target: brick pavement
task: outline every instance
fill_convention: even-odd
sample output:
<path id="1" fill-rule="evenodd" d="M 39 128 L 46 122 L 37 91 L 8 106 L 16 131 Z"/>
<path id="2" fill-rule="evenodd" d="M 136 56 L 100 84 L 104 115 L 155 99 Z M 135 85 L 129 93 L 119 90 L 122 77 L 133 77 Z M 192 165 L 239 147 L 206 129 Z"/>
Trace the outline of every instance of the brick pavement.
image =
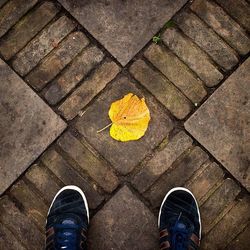
<path id="1" fill-rule="evenodd" d="M 105 241 L 105 249 L 158 249 L 156 222 L 159 206 L 166 192 L 174 186 L 185 186 L 194 192 L 200 206 L 203 225 L 202 249 L 247 249 L 249 244 L 250 199 L 247 189 L 249 182 L 249 163 L 247 138 L 247 125 L 249 89 L 247 85 L 249 43 L 249 3 L 244 0 L 232 1 L 194 1 L 185 5 L 172 19 L 171 25 L 165 25 L 160 14 L 158 25 L 142 38 L 141 45 L 130 52 L 130 45 L 123 43 L 124 51 L 129 50 L 130 59 L 115 45 L 107 34 L 98 39 L 73 11 L 68 11 L 57 1 L 32 1 L 0 0 L 0 56 L 43 101 L 43 106 L 50 106 L 67 124 L 67 130 L 37 158 L 25 173 L 16 175 L 16 180 L 0 198 L 0 249 L 42 249 L 44 241 L 44 226 L 48 207 L 54 195 L 63 185 L 72 184 L 80 186 L 85 192 L 88 199 L 92 219 L 89 238 L 90 249 L 102 249 Z M 97 134 L 97 130 L 109 123 L 107 112 L 111 103 L 130 91 L 144 97 L 152 114 L 149 130 L 141 140 L 125 143 L 121 143 L 111 139 L 107 130 Z M 237 140 L 228 158 L 228 147 L 223 146 L 224 138 L 235 134 L 238 129 Z M 238 149 L 241 143 L 244 151 L 244 165 L 236 167 Z M 220 138 L 222 145 L 211 149 L 214 139 L 210 142 L 207 138 Z M 156 44 L 149 39 L 153 34 L 160 35 L 160 41 Z M 216 109 L 210 121 L 204 110 Z M 117 40 L 122 41 L 123 32 L 117 32 Z M 93 30 L 97 29 L 94 20 L 90 18 Z M 227 86 L 237 84 L 234 91 Z M 228 124 L 228 119 L 234 121 L 234 125 Z M 139 54 L 130 60 L 139 49 Z M 25 128 L 22 133 L 30 134 Z M 240 116 L 240 122 L 235 122 Z M 81 6 L 74 9 L 79 11 Z M 18 123 L 15 128 L 20 129 Z"/>

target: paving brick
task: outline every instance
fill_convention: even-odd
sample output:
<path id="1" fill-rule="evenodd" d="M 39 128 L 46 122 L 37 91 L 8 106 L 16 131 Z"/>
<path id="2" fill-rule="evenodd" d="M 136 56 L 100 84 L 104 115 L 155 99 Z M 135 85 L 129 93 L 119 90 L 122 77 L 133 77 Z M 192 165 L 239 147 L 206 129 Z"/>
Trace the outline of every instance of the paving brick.
<path id="1" fill-rule="evenodd" d="M 32 89 L 28 87 L 26 83 L 20 78 L 0 59 L 0 77 L 1 81 L 0 88 L 0 128 L 0 166 L 0 194 L 6 190 L 30 165 L 66 127 L 66 124 L 42 101 L 40 97 L 36 95 Z"/>
<path id="2" fill-rule="evenodd" d="M 213 226 L 216 222 L 217 217 L 222 213 L 226 213 L 223 211 L 226 210 L 234 200 L 241 190 L 239 186 L 231 179 L 227 178 L 222 184 L 209 198 L 200 208 L 201 212 L 202 219 L 203 225 L 203 232 L 205 233 L 209 231 Z"/>
<path id="3" fill-rule="evenodd" d="M 214 3 L 207 1 L 199 0 L 195 0 L 195 2 L 191 5 L 191 9 L 211 27 L 212 27 L 215 32 L 222 37 L 235 49 L 241 54 L 245 55 L 249 52 L 250 48 L 250 41 L 245 31 L 241 28 L 239 24 L 235 22 L 232 18 L 225 13 L 224 10 Z"/>
<path id="4" fill-rule="evenodd" d="M 207 93 L 203 86 L 201 81 L 192 73 L 190 69 L 171 52 L 161 46 L 153 44 L 146 50 L 145 54 L 146 58 L 152 63 L 178 88 L 194 103 L 198 103 L 205 97 Z"/>
<path id="5" fill-rule="evenodd" d="M 100 160 L 91 152 L 78 140 L 69 133 L 65 133 L 58 141 L 58 145 L 80 166 L 79 170 L 84 171 L 92 177 L 104 190 L 108 192 L 112 192 L 116 188 L 118 184 L 118 179 L 114 173 L 107 164 Z"/>
<path id="6" fill-rule="evenodd" d="M 75 32 L 70 34 L 67 38 L 62 41 L 59 46 L 55 50 L 42 60 L 40 64 L 25 77 L 25 80 L 35 88 L 38 90 L 40 90 L 50 81 L 70 62 L 82 49 L 88 45 L 89 41 L 85 35 L 81 32 Z"/>
<path id="7" fill-rule="evenodd" d="M 158 151 L 152 159 L 148 161 L 144 167 L 135 175 L 132 182 L 135 187 L 141 192 L 143 192 L 147 190 L 163 173 L 167 171 L 180 155 L 192 146 L 192 139 L 183 132 L 181 131 L 170 141 L 168 143 L 162 150 Z"/>
<path id="8" fill-rule="evenodd" d="M 121 174 L 126 175 L 154 149 L 169 133 L 173 129 L 173 125 L 172 121 L 166 113 L 163 107 L 156 102 L 152 95 L 147 92 L 140 89 L 131 81 L 126 77 L 122 76 L 110 83 L 106 90 L 84 111 L 86 111 L 83 116 L 79 118 L 76 124 L 76 128 L 92 146 L 116 168 Z M 130 92 L 140 97 L 145 97 L 145 100 L 150 111 L 151 119 L 149 126 L 144 136 L 139 140 L 126 142 L 126 143 L 115 140 L 110 136 L 109 129 L 107 129 L 99 133 L 96 132 L 111 122 L 108 115 L 111 103 L 122 98 L 122 97 Z"/>
<path id="9" fill-rule="evenodd" d="M 190 183 L 186 185 L 187 188 L 192 191 L 196 198 L 200 205 L 201 204 L 202 204 L 204 200 L 206 200 L 207 196 L 211 194 L 217 187 L 217 185 L 221 183 L 223 179 L 224 175 L 224 173 L 222 169 L 214 162 L 209 164 L 208 165 L 201 173 L 200 173 L 192 178 Z"/>
<path id="10" fill-rule="evenodd" d="M 31 40 L 42 28 L 52 20 L 59 11 L 57 7 L 53 3 L 49 2 L 46 2 L 40 6 L 35 10 L 27 15 L 16 24 L 11 30 L 0 42 L 0 53 L 3 55 L 4 59 L 9 60 L 13 56 L 21 49 L 25 46 L 25 44 Z"/>
<path id="11" fill-rule="evenodd" d="M 223 249 L 243 230 L 245 226 L 248 222 L 250 218 L 250 201 L 249 196 L 245 196 L 242 200 L 239 201 L 237 205 L 232 208 L 218 223 L 213 229 L 204 239 L 202 243 L 202 249 L 206 250 L 215 249 Z"/>
<path id="12" fill-rule="evenodd" d="M 157 221 L 155 217 L 143 203 L 131 192 L 127 186 L 125 186 L 119 190 L 103 208 L 95 215 L 91 221 L 91 225 L 89 235 L 89 243 L 90 249 L 100 250 L 103 249 L 114 249 L 118 250 L 127 249 L 158 249 L 158 238 Z"/>
<path id="13" fill-rule="evenodd" d="M 205 147 L 222 163 L 248 190 L 250 189 L 249 152 L 250 148 L 249 139 L 250 129 L 249 125 L 250 121 L 249 116 L 250 103 L 248 101 L 250 97 L 249 80 L 250 74 L 249 70 L 250 64 L 250 58 L 239 67 L 207 101 L 185 124 L 185 128 Z"/>
<path id="14" fill-rule="evenodd" d="M 185 36 L 176 28 L 168 28 L 162 36 L 163 42 L 182 60 L 200 77 L 209 88 L 216 85 L 223 79 L 223 75 L 214 65 L 211 61 L 207 54 L 196 45 L 192 40 Z"/>
<path id="15" fill-rule="evenodd" d="M 39 191 L 43 197 L 47 202 L 50 205 L 54 197 L 58 191 L 62 188 L 62 184 L 59 185 L 58 182 L 55 181 L 51 175 L 44 166 L 42 166 L 35 164 L 30 167 L 28 171 L 25 175 L 29 182 L 31 182 L 33 186 L 35 186 L 38 191 L 39 189 Z"/>
<path id="16" fill-rule="evenodd" d="M 138 60 L 130 67 L 130 71 L 137 80 L 156 96 L 159 101 L 166 106 L 167 109 L 175 116 L 179 119 L 183 119 L 188 115 L 191 110 L 191 104 L 187 98 L 166 78 L 158 72 L 157 72 L 152 69 L 142 60 Z"/>
<path id="17" fill-rule="evenodd" d="M 19 180 L 17 184 L 12 187 L 10 194 L 24 207 L 25 211 L 29 218 L 33 218 L 38 226 L 40 227 L 40 230 L 44 230 L 47 216 L 48 208 L 48 207 L 39 196 L 39 195 L 33 192 L 31 187 L 27 186 L 23 180 Z"/>
<path id="18" fill-rule="evenodd" d="M 250 31 L 250 10 L 249 3 L 246 2 L 248 1 L 242 0 L 236 0 L 238 1 L 232 0 L 216 0 L 226 11 L 242 25 L 245 26 L 243 27 L 249 31 Z"/>
<path id="19" fill-rule="evenodd" d="M 65 16 L 60 17 L 60 18 L 44 29 L 19 52 L 16 55 L 12 63 L 12 67 L 21 75 L 23 76 L 25 75 L 38 64 L 41 59 L 42 59 L 50 52 L 56 47 L 57 47 L 61 40 L 65 38 L 75 27 L 77 24 Z"/>
<path id="20" fill-rule="evenodd" d="M 145 4 L 144 0 L 128 0 L 124 1 L 116 0 L 111 0 L 108 2 L 90 1 L 86 4 L 79 0 L 72 1 L 68 0 L 58 0 L 96 39 L 101 42 L 108 51 L 124 66 L 139 52 L 154 35 L 188 0 L 147 0 L 147 4 Z"/>
<path id="21" fill-rule="evenodd" d="M 230 243 L 226 249 L 227 250 L 234 249 L 247 250 L 249 248 L 250 240 L 249 236 L 250 234 L 250 224 L 248 224 L 248 226 Z"/>
<path id="22" fill-rule="evenodd" d="M 59 110 L 66 119 L 69 120 L 73 119 L 81 109 L 85 107 L 92 99 L 96 95 L 112 80 L 116 77 L 120 70 L 119 66 L 115 63 L 111 61 L 106 61 L 96 69 L 94 73 L 75 90 L 66 100 L 59 108 Z"/>
<path id="23" fill-rule="evenodd" d="M 30 1 L 22 0 L 11 0 L 3 6 L 4 7 L 0 9 L 0 37 L 4 35 L 23 15 L 39 1 L 37 0 L 28 0 Z"/>
<path id="24" fill-rule="evenodd" d="M 80 175 L 80 173 L 75 170 L 73 166 L 72 166 L 58 153 L 54 150 L 50 150 L 45 153 L 42 158 L 42 162 L 62 181 L 65 185 L 75 185 L 81 188 L 84 192 L 87 198 L 89 207 L 92 209 L 94 209 L 102 202 L 104 198 L 97 192 L 97 188 L 95 184 L 91 183 L 86 177 Z"/>
<path id="25" fill-rule="evenodd" d="M 0 0 L 0 7 L 1 7 L 9 0 Z"/>
<path id="26" fill-rule="evenodd" d="M 85 50 L 76 58 L 73 61 L 60 75 L 60 76 L 53 81 L 48 89 L 45 94 L 45 97 L 48 102 L 53 105 L 60 101 L 64 97 L 87 75 L 89 71 L 97 65 L 103 59 L 104 55 L 101 50 L 96 47 L 89 47 Z M 84 83 L 85 89 L 86 87 Z"/>
<path id="27" fill-rule="evenodd" d="M 12 231 L 16 238 L 24 244 L 26 248 L 31 250 L 36 249 L 42 249 L 44 245 L 44 236 L 38 229 L 32 221 L 20 211 L 17 207 L 8 197 L 4 196 L 0 201 L 0 221 Z"/>
<path id="28" fill-rule="evenodd" d="M 27 249 L 22 245 L 22 243 L 15 238 L 14 234 L 1 223 L 0 224 L 0 249 L 16 250 L 17 249 L 23 250 Z"/>
<path id="29" fill-rule="evenodd" d="M 149 199 L 153 207 L 159 207 L 166 193 L 171 189 L 177 186 L 184 186 L 189 179 L 208 159 L 208 155 L 204 151 L 198 147 L 194 147 L 194 148 L 189 150 L 175 162 L 167 172 L 159 178 L 153 186 L 145 193 L 145 197 Z M 164 162 L 161 163 L 164 164 Z"/>
<path id="30" fill-rule="evenodd" d="M 212 57 L 215 62 L 226 70 L 230 70 L 232 67 L 238 63 L 238 59 L 234 50 L 229 47 L 213 30 L 207 27 L 205 23 L 201 20 L 194 14 L 191 12 L 183 12 L 175 16 L 174 20 L 186 35 L 188 35 L 198 45 L 206 52 Z"/>

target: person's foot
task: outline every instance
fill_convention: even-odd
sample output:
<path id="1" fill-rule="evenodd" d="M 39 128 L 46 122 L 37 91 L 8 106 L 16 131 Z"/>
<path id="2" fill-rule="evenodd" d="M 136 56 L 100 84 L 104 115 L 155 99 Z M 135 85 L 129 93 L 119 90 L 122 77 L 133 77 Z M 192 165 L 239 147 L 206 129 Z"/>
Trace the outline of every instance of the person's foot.
<path id="1" fill-rule="evenodd" d="M 158 223 L 160 234 L 160 249 L 179 250 L 196 250 L 199 248 L 201 236 L 201 222 L 199 210 L 197 202 L 194 196 L 190 191 L 186 189 L 181 187 L 177 187 L 169 191 L 165 197 L 162 203 L 159 214 Z"/>
<path id="2" fill-rule="evenodd" d="M 85 196 L 81 189 L 75 186 L 64 186 L 56 195 L 50 207 L 47 218 L 46 229 L 46 250 L 51 249 L 62 249 L 79 250 L 86 249 L 86 235 L 88 227 L 89 219 L 89 213 L 87 201 Z"/>

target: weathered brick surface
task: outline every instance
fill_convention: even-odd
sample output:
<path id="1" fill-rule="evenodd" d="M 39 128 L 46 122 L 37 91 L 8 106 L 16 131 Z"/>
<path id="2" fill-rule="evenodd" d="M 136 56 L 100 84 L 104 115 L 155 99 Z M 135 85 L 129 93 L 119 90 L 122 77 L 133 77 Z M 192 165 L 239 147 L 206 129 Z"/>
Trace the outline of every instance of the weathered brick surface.
<path id="1" fill-rule="evenodd" d="M 152 187 L 145 193 L 145 197 L 149 199 L 153 207 L 159 207 L 166 193 L 172 188 L 179 186 L 184 186 L 188 179 L 208 160 L 208 156 L 200 147 L 195 147 L 190 149 L 176 161 L 166 173 L 160 177 Z M 161 163 L 164 164 L 164 162 Z"/>
<path id="2" fill-rule="evenodd" d="M 149 161 L 146 164 L 134 177 L 132 182 L 135 187 L 141 192 L 146 191 L 153 183 L 155 181 L 166 171 L 167 171 L 178 157 L 189 148 L 192 146 L 192 139 L 183 132 L 179 132 L 163 149 L 156 153 L 154 157 Z"/>
<path id="3" fill-rule="evenodd" d="M 217 5 L 211 2 L 207 1 L 199 0 L 195 0 L 193 4 L 191 5 L 191 9 L 211 27 L 212 27 L 215 32 L 222 37 L 234 48 L 241 54 L 247 54 L 250 49 L 250 41 L 245 31 L 241 28 L 239 24 L 235 22 L 232 18 L 225 13 L 224 10 Z"/>
<path id="4" fill-rule="evenodd" d="M 144 204 L 131 192 L 127 186 L 125 186 L 119 190 L 105 206 L 92 218 L 89 236 L 90 250 L 117 249 L 117 250 L 130 249 L 158 249 L 158 239 L 157 220 L 154 216 Z"/>
<path id="5" fill-rule="evenodd" d="M 6 227 L 1 223 L 0 224 L 0 249 L 17 250 L 17 249 L 24 250 L 26 249 L 21 242 L 16 239 L 14 234 Z"/>
<path id="6" fill-rule="evenodd" d="M 9 0 L 0 0 L 0 7 L 1 7 Z"/>
<path id="7" fill-rule="evenodd" d="M 119 66 L 115 63 L 111 61 L 106 61 L 101 65 L 100 65 L 90 77 L 90 78 L 83 82 L 81 86 L 78 87 L 66 100 L 59 108 L 59 110 L 66 119 L 69 120 L 73 119 L 81 109 L 85 107 L 92 99 L 96 95 L 111 81 L 116 77 L 120 70 Z"/>
<path id="8" fill-rule="evenodd" d="M 237 203 L 237 205 L 232 208 L 218 223 L 213 229 L 204 239 L 202 242 L 202 249 L 206 250 L 217 249 L 224 249 L 228 244 L 229 243 L 242 231 L 248 222 L 250 218 L 250 201 L 249 196 L 245 196 L 244 198 Z"/>
<path id="9" fill-rule="evenodd" d="M 208 87 L 216 86 L 223 78 L 223 74 L 214 66 L 214 64 L 205 52 L 198 47 L 192 40 L 185 36 L 176 28 L 168 28 L 162 36 L 163 42 L 182 60 L 199 76 Z"/>
<path id="10" fill-rule="evenodd" d="M 44 230 L 48 210 L 48 206 L 46 205 L 38 194 L 33 192 L 32 188 L 25 184 L 24 180 L 20 180 L 16 185 L 12 187 L 11 192 L 10 191 L 11 196 L 15 197 L 24 208 L 26 213 L 30 219 L 33 219 L 40 228 L 40 230 Z"/>
<path id="11" fill-rule="evenodd" d="M 232 0 L 216 0 L 227 12 L 249 31 L 250 31 L 250 13 L 249 2 L 248 2 L 245 0 L 236 0 L 238 1 Z"/>
<path id="12" fill-rule="evenodd" d="M 72 63 L 61 73 L 59 77 L 54 80 L 48 89 L 45 93 L 45 97 L 47 101 L 51 104 L 55 104 L 59 101 L 71 91 L 86 75 L 89 71 L 99 63 L 100 63 L 104 56 L 104 55 L 98 48 L 94 47 L 89 47 L 81 53 L 78 57 L 74 59 Z M 84 83 L 85 89 L 87 84 Z M 103 86 L 98 86 L 101 87 Z"/>
<path id="13" fill-rule="evenodd" d="M 227 1 L 193 0 L 184 11 L 176 14 L 180 26 L 167 23 L 161 33 L 161 43 L 146 46 L 143 54 L 139 53 L 131 64 L 123 70 L 112 59 L 101 45 L 96 46 L 83 35 L 86 21 L 82 30 L 78 23 L 62 12 L 58 14 L 59 6 L 55 1 L 40 1 L 34 8 L 30 9 L 37 1 L 0 0 L 0 12 L 9 23 L 5 24 L 0 14 L 0 31 L 5 33 L 0 39 L 0 53 L 21 76 L 31 77 L 33 85 L 47 101 L 56 111 L 61 113 L 69 122 L 69 130 L 36 161 L 6 193 L 0 200 L 0 249 L 42 249 L 44 245 L 44 227 L 48 208 L 57 191 L 65 185 L 77 185 L 85 192 L 91 211 L 96 215 L 91 219 L 89 239 L 90 249 L 158 249 L 157 221 L 148 208 L 156 213 L 164 196 L 172 187 L 181 186 L 189 188 L 194 194 L 200 206 L 203 228 L 202 249 L 248 249 L 250 242 L 249 234 L 250 208 L 249 194 L 237 182 L 227 178 L 231 175 L 213 160 L 183 129 L 183 121 L 207 95 L 206 89 L 210 94 L 223 79 L 224 70 L 232 69 L 237 63 L 241 64 L 245 58 L 236 54 L 245 55 L 249 52 L 249 43 L 246 32 L 250 0 Z M 247 73 L 248 61 L 242 64 L 238 72 L 226 79 L 238 87 L 227 86 L 227 91 L 219 94 L 213 104 L 214 110 L 205 113 L 202 105 L 199 109 L 205 114 L 202 121 L 195 117 L 192 124 L 196 132 L 202 126 L 205 146 L 212 142 L 212 147 L 220 150 L 220 155 L 213 155 L 247 188 L 249 183 L 247 163 L 248 140 L 248 120 L 245 112 L 248 108 Z M 28 156 L 39 157 L 32 150 L 42 139 L 47 142 L 51 135 L 61 133 L 53 119 L 42 119 L 42 127 L 37 122 L 44 114 L 43 110 L 34 111 L 38 101 L 34 101 L 32 92 L 24 103 L 26 112 L 21 111 L 26 89 L 14 87 L 13 81 L 21 86 L 20 82 L 4 69 L 0 78 L 3 88 L 0 107 L 3 121 L 0 126 L 8 120 L 8 125 L 0 129 L 0 139 L 11 136 L 19 146 L 19 150 L 9 150 L 9 141 L 0 143 L 0 157 L 6 156 L 0 165 L 5 166 L 0 183 L 9 186 L 11 173 L 14 180 L 23 170 L 17 174 L 15 162 Z M 111 0 L 115 5 L 102 5 L 94 10 L 95 13 L 116 6 L 119 19 L 126 18 L 127 25 L 139 18 L 141 24 L 124 28 L 118 21 L 108 26 L 121 29 L 123 36 L 107 29 L 98 29 L 109 34 L 106 41 L 113 42 L 117 38 L 120 42 L 117 47 L 122 48 L 119 59 L 123 64 L 145 40 L 130 39 L 128 47 L 124 38 L 132 37 L 125 30 L 136 32 L 136 38 L 144 37 L 143 29 L 136 30 L 140 25 L 148 29 L 146 18 L 152 24 L 156 23 L 169 7 L 177 8 L 180 1 L 152 0 L 147 5 L 134 1 Z M 151 121 L 144 137 L 137 141 L 122 143 L 110 138 L 109 128 L 100 133 L 96 132 L 111 122 L 108 113 L 111 103 L 130 92 L 145 98 L 151 114 Z M 92 25 L 96 25 L 96 14 L 94 21 L 85 14 L 79 1 L 60 0 L 68 3 Z M 136 14 L 120 15 L 120 11 L 126 14 L 125 8 L 118 8 L 122 5 L 135 6 Z M 44 136 L 41 128 L 52 121 L 49 136 Z M 204 104 L 210 103 L 215 94 L 223 88 L 224 84 Z M 145 15 L 148 9 L 159 16 Z M 133 193 L 124 183 L 135 188 Z M 13 98 L 17 91 L 22 98 Z M 147 8 L 154 2 L 156 9 Z M 27 120 L 25 114 L 31 115 L 33 119 Z M 19 143 L 19 137 L 24 139 L 25 143 Z M 210 126 L 210 118 L 216 126 Z M 159 9 L 160 1 L 165 5 Z M 105 21 L 113 19 L 111 15 Z M 77 29 L 82 31 L 70 33 Z"/>
<path id="14" fill-rule="evenodd" d="M 0 52 L 6 60 L 10 59 L 14 55 L 35 35 L 47 24 L 52 20 L 59 11 L 57 7 L 53 3 L 49 2 L 46 2 L 38 8 L 27 15 L 16 24 L 11 30 L 0 42 Z"/>
<path id="15" fill-rule="evenodd" d="M 203 232 L 205 233 L 209 231 L 216 221 L 216 218 L 227 209 L 234 200 L 235 198 L 239 193 L 241 189 L 240 188 L 232 179 L 226 179 L 218 188 L 201 207 L 201 211 L 203 226 Z"/>
<path id="16" fill-rule="evenodd" d="M 250 240 L 250 236 L 249 238 L 250 232 L 250 225 L 248 222 L 248 225 L 233 241 L 229 243 L 228 247 L 225 249 L 228 250 L 234 249 L 247 250 L 249 248 Z"/>
<path id="17" fill-rule="evenodd" d="M 90 182 L 94 182 L 92 181 L 83 176 L 77 171 L 58 153 L 54 150 L 50 150 L 45 153 L 42 158 L 42 162 L 62 181 L 65 185 L 75 185 L 81 188 L 85 194 L 87 198 L 90 209 L 94 209 L 103 201 L 103 197 L 97 192 L 97 188 L 95 184 Z"/>
<path id="18" fill-rule="evenodd" d="M 172 121 L 166 113 L 163 107 L 160 106 L 149 93 L 141 90 L 132 82 L 126 77 L 120 77 L 110 84 L 106 90 L 91 104 L 89 108 L 86 109 L 84 115 L 77 121 L 76 126 L 77 130 L 82 134 L 91 145 L 97 149 L 99 153 L 109 161 L 121 174 L 126 175 L 156 147 L 169 133 L 173 127 Z M 150 111 L 151 119 L 149 126 L 144 136 L 139 140 L 126 142 L 126 143 L 114 140 L 109 133 L 109 128 L 99 133 L 96 132 L 111 122 L 108 115 L 111 103 L 122 98 L 129 93 L 133 93 L 140 97 L 144 96 Z"/>
<path id="19" fill-rule="evenodd" d="M 24 0 L 10 0 L 0 10 L 0 37 L 4 35 L 23 15 L 39 1 L 37 0 L 28 0 L 30 1 Z"/>
<path id="20" fill-rule="evenodd" d="M 108 165 L 104 162 L 99 159 L 91 152 L 78 140 L 69 133 L 65 133 L 58 141 L 58 145 L 81 167 L 78 169 L 87 172 L 104 190 L 108 192 L 112 192 L 116 188 L 118 184 L 118 179 L 114 173 Z"/>
<path id="21" fill-rule="evenodd" d="M 62 184 L 58 184 L 53 178 L 48 170 L 43 166 L 41 166 L 36 164 L 31 166 L 27 173 L 25 174 L 25 178 L 36 187 L 36 188 L 41 194 L 49 205 L 52 201 L 55 195 L 60 189 L 62 186 Z"/>
<path id="22" fill-rule="evenodd" d="M 38 64 L 38 62 L 46 56 L 50 52 L 57 47 L 61 40 L 63 39 L 75 28 L 76 24 L 66 16 L 62 16 L 50 25 L 44 29 L 32 40 L 16 55 L 14 61 L 12 62 L 12 66 L 19 74 L 23 76 L 25 75 Z"/>
<path id="23" fill-rule="evenodd" d="M 38 249 L 42 249 L 44 246 L 44 236 L 38 229 L 32 221 L 24 214 L 23 214 L 11 200 L 5 196 L 1 199 L 0 206 L 0 221 L 12 231 L 17 239 L 23 243 L 27 249 L 31 250 Z"/>
<path id="24" fill-rule="evenodd" d="M 38 66 L 25 77 L 25 80 L 36 89 L 40 90 L 50 81 L 70 62 L 82 49 L 88 45 L 89 41 L 85 35 L 81 31 L 72 33 L 65 39 L 60 44 L 55 50 L 46 57 L 42 61 Z"/>
<path id="25" fill-rule="evenodd" d="M 191 104 L 189 100 L 166 78 L 161 74 L 157 72 L 152 69 L 142 60 L 138 60 L 130 67 L 130 71 L 137 80 L 142 84 L 162 102 L 171 113 L 179 119 L 183 119 L 188 115 L 191 110 Z"/>
<path id="26" fill-rule="evenodd" d="M 145 55 L 148 60 L 152 63 L 172 82 L 194 103 L 199 103 L 206 95 L 206 91 L 203 86 L 202 82 L 198 79 L 184 63 L 177 58 L 173 53 L 159 45 L 153 44 L 146 50 Z"/>
<path id="27" fill-rule="evenodd" d="M 238 59 L 234 50 L 229 47 L 212 29 L 208 29 L 204 22 L 199 19 L 196 15 L 191 12 L 183 12 L 178 14 L 174 19 L 183 32 L 191 38 L 205 51 L 213 58 L 216 63 L 222 67 L 227 70 L 231 69 L 234 65 L 238 63 Z"/>
<path id="28" fill-rule="evenodd" d="M 211 195 L 211 191 L 212 193 L 217 187 L 217 185 L 221 183 L 223 179 L 224 175 L 224 173 L 222 169 L 214 162 L 213 163 L 209 163 L 207 167 L 200 173 L 199 174 L 194 176 L 186 186 L 188 189 L 192 191 L 196 198 L 200 205 L 201 204 L 202 204 L 204 200 L 206 200 L 208 195 Z"/>

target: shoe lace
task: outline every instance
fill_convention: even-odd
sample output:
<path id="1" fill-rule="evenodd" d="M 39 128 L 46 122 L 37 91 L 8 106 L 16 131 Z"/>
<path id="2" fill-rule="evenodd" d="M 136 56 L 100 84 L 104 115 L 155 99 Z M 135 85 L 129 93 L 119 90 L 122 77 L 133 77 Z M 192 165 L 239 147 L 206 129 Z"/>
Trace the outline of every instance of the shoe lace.
<path id="1" fill-rule="evenodd" d="M 188 244 L 188 240 L 189 232 L 187 229 L 188 228 L 182 228 L 178 227 L 178 224 L 180 221 L 182 213 L 181 212 L 173 227 L 170 228 L 171 236 L 172 234 L 171 241 L 171 249 L 176 250 L 182 250 L 187 249 Z"/>
<path id="2" fill-rule="evenodd" d="M 80 228 L 78 225 L 59 224 L 58 224 L 53 227 L 56 229 L 56 249 L 69 250 L 75 250 L 79 249 L 79 244 L 80 237 L 78 236 Z"/>

